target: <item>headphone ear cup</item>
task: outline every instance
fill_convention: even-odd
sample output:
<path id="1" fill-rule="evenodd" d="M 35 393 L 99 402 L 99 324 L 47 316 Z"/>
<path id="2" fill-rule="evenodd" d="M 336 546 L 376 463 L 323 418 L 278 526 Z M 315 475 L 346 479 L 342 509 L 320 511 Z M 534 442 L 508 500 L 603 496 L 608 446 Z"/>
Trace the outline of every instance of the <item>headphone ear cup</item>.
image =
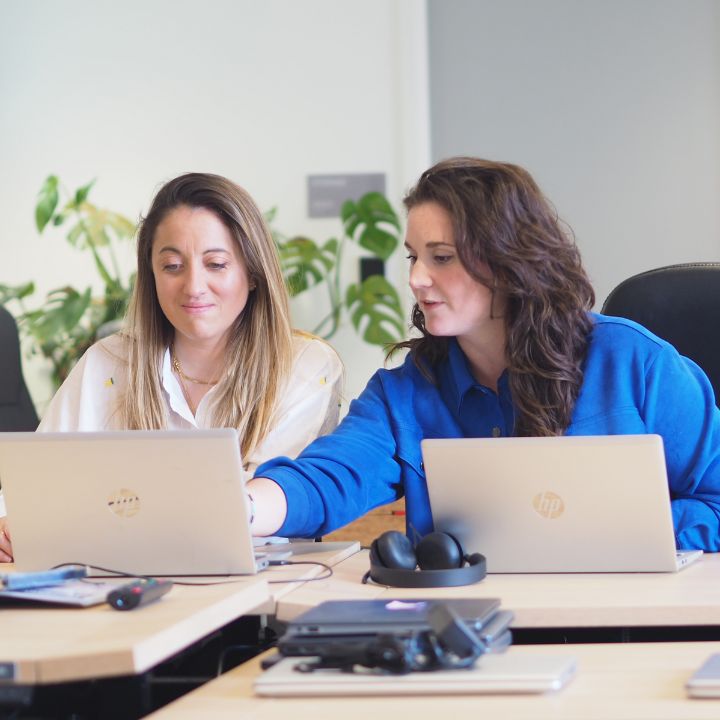
<path id="1" fill-rule="evenodd" d="M 411 543 L 407 536 L 398 531 L 387 531 L 372 542 L 370 552 L 370 562 L 383 567 L 397 569 L 414 570 L 417 565 L 417 559 Z"/>
<path id="2" fill-rule="evenodd" d="M 474 553 L 466 557 L 465 560 L 467 561 L 468 565 L 473 566 L 478 565 L 486 561 L 485 557 L 480 553 Z"/>
<path id="3" fill-rule="evenodd" d="M 441 570 L 463 567 L 463 550 L 459 543 L 453 536 L 446 533 L 436 531 L 424 536 L 415 549 L 418 565 L 423 570 Z"/>

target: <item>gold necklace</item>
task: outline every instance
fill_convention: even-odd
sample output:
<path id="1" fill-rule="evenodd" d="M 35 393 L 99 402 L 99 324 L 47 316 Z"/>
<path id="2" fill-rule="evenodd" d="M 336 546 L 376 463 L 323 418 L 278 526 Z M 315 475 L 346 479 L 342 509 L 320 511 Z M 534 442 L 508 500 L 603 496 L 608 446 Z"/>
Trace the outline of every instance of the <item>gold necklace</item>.
<path id="1" fill-rule="evenodd" d="M 178 377 L 179 382 L 183 395 L 190 410 L 194 417 L 197 409 L 197 404 L 193 403 L 192 399 L 181 374 Z"/>
<path id="2" fill-rule="evenodd" d="M 206 380 L 190 377 L 184 373 L 178 360 L 173 350 L 171 350 L 171 363 L 174 371 L 178 374 L 180 378 L 192 383 L 200 385 L 212 386 L 217 384 L 218 380 Z"/>

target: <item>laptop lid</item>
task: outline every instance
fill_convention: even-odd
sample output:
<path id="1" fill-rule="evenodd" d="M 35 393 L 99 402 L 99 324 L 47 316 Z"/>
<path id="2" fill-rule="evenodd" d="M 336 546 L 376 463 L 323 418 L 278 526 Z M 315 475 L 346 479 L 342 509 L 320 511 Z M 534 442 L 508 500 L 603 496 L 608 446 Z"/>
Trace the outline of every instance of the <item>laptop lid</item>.
<path id="1" fill-rule="evenodd" d="M 655 435 L 581 436 L 529 438 L 430 439 L 421 442 L 435 529 L 454 533 L 468 552 L 481 552 L 486 556 L 488 573 L 673 571 L 678 568 L 662 437 Z"/>
<path id="2" fill-rule="evenodd" d="M 294 667 L 306 664 L 314 658 L 285 657 L 253 680 L 253 689 L 257 695 L 274 697 L 392 695 L 444 695 L 500 693 L 542 693 L 560 690 L 575 674 L 577 661 L 572 657 L 561 655 L 540 655 L 515 652 L 511 648 L 507 653 L 483 655 L 471 669 L 428 672 L 413 672 L 403 675 L 368 672 L 343 672 L 337 669 L 319 669 L 312 672 L 297 672 Z M 532 710 L 528 710 L 528 717 L 536 717 Z M 406 709 L 399 705 L 399 713 Z"/>
<path id="3" fill-rule="evenodd" d="M 256 569 L 237 433 L 232 429 L 181 431 L 146 431 L 59 433 L 0 433 L 0 477 L 11 527 L 16 569 L 26 571 L 43 570 L 62 563 L 74 562 L 141 575 L 199 575 L 254 574 Z"/>

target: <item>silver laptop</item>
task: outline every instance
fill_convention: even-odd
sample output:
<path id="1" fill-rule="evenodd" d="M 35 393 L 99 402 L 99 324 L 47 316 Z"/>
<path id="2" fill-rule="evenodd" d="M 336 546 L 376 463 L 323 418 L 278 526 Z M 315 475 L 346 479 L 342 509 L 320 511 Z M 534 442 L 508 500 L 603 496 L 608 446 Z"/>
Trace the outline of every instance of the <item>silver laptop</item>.
<path id="1" fill-rule="evenodd" d="M 421 442 L 435 529 L 448 531 L 458 536 L 467 552 L 480 552 L 486 556 L 488 573 L 610 572 L 674 572 L 701 556 L 701 551 L 680 552 L 676 550 L 662 437 L 655 435 L 620 435 L 616 436 L 467 439 L 428 439 Z"/>
<path id="2" fill-rule="evenodd" d="M 319 669 L 312 672 L 297 672 L 294 667 L 313 661 L 314 657 L 290 657 L 284 658 L 254 679 L 253 688 L 256 695 L 286 697 L 320 696 L 445 695 L 503 693 L 522 694 L 550 692 L 560 690 L 572 679 L 576 670 L 576 659 L 563 655 L 530 655 L 514 652 L 512 648 L 506 653 L 482 655 L 474 668 L 459 670 L 441 670 L 433 672 L 414 672 L 406 674 L 347 673 L 336 669 Z"/>
<path id="3" fill-rule="evenodd" d="M 26 571 L 43 570 L 62 563 L 78 563 L 140 575 L 202 575 L 253 574 L 261 568 L 254 555 L 237 433 L 231 429 L 181 431 L 140 431 L 81 433 L 0 433 L 0 481 L 5 497 L 12 536 L 16 569 Z"/>

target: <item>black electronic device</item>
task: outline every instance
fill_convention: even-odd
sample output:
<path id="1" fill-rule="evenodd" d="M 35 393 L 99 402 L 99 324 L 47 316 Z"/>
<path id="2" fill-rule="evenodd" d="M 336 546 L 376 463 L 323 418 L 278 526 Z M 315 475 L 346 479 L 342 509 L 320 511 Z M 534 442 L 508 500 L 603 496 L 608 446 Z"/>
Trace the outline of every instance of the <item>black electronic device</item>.
<path id="1" fill-rule="evenodd" d="M 444 603 L 438 602 L 433 604 L 428 614 L 430 629 L 403 636 L 387 633 L 366 637 L 363 642 L 326 641 L 318 645 L 317 655 L 305 663 L 298 664 L 295 669 L 301 673 L 328 668 L 337 668 L 346 672 L 353 672 L 356 666 L 362 666 L 393 674 L 402 674 L 414 671 L 429 671 L 437 669 L 455 669 L 471 667 L 480 655 L 488 650 L 484 644 L 458 614 Z"/>
<path id="2" fill-rule="evenodd" d="M 107 602 L 116 610 L 130 610 L 147 604 L 158 599 L 164 595 L 172 588 L 173 582 L 169 580 L 162 580 L 150 578 L 137 580 L 119 587 L 108 593 Z"/>
<path id="3" fill-rule="evenodd" d="M 293 618 L 287 625 L 287 633 L 301 636 L 349 635 L 390 633 L 402 633 L 406 631 L 430 630 L 429 609 L 437 600 L 419 597 L 398 599 L 331 600 L 325 601 Z M 478 633 L 497 614 L 500 604 L 499 598 L 449 598 L 444 602 Z"/>
<path id="4" fill-rule="evenodd" d="M 387 531 L 371 543 L 370 554 L 370 570 L 363 578 L 363 583 L 370 579 L 377 583 L 390 586 L 407 588 L 444 587 L 468 585 L 478 582 L 486 576 L 486 559 L 481 553 L 466 554 L 459 541 L 452 534 L 441 532 L 432 532 L 422 538 L 414 548 L 407 536 L 397 531 Z"/>
<path id="5" fill-rule="evenodd" d="M 429 599 L 401 600 L 372 600 L 326 601 L 289 622 L 286 631 L 278 640 L 278 650 L 284 656 L 322 656 L 330 652 L 344 653 L 361 652 L 376 638 L 382 635 L 391 635 L 403 642 L 433 629 L 430 613 L 438 601 Z M 443 600 L 443 604 L 460 619 L 489 653 L 503 652 L 512 642 L 510 627 L 514 616 L 511 611 L 499 609 L 499 600 L 492 598 L 455 598 Z"/>

